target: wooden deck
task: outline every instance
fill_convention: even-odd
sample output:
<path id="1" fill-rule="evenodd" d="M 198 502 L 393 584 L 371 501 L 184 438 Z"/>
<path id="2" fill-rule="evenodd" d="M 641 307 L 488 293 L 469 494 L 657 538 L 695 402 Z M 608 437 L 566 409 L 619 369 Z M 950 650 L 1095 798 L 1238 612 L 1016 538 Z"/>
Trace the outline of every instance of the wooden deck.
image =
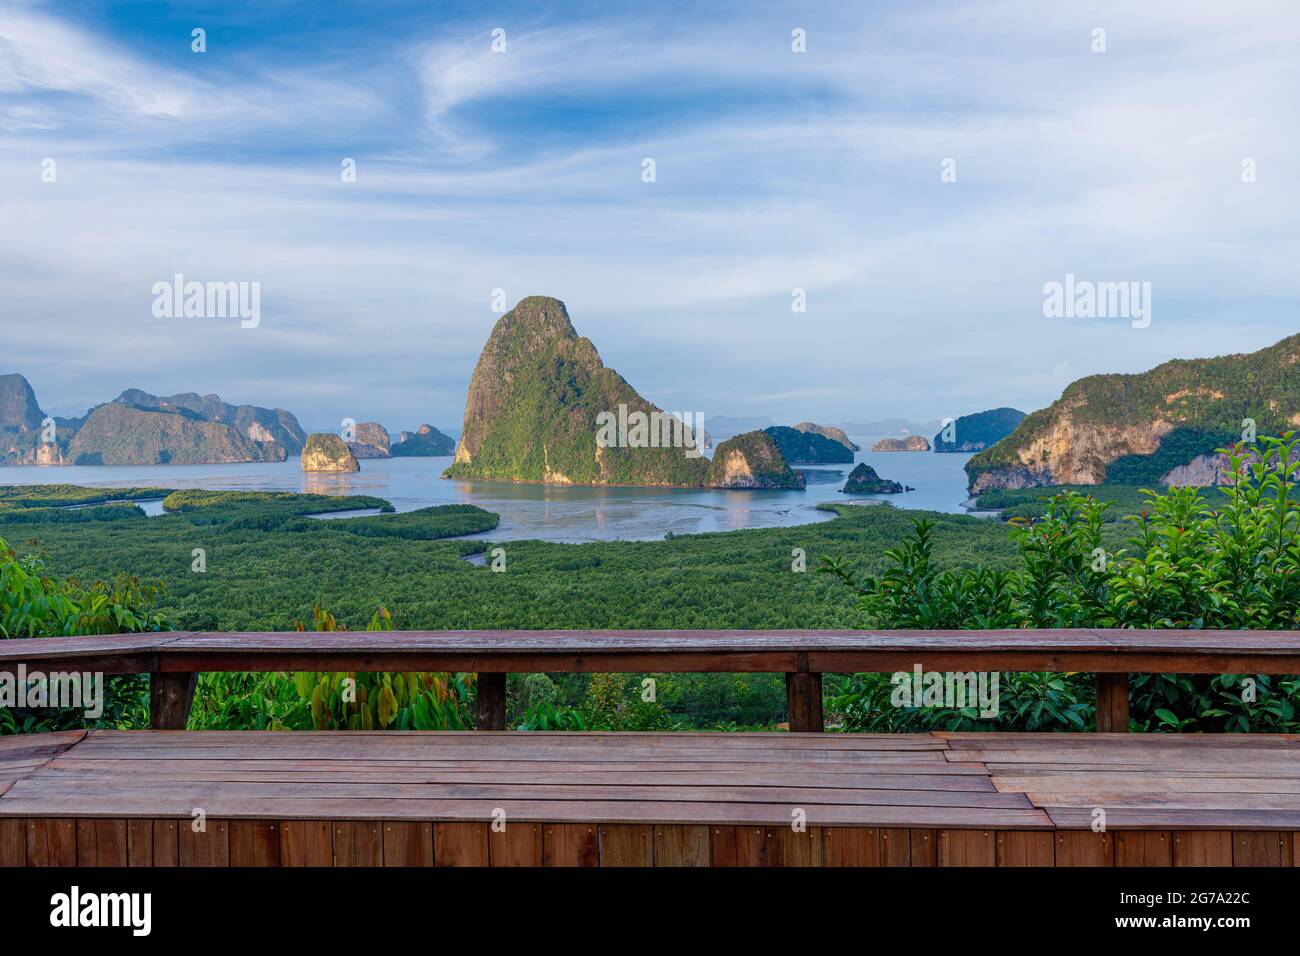
<path id="1" fill-rule="evenodd" d="M 96 731 L 0 738 L 0 865 L 265 866 L 437 865 L 1188 866 L 1293 866 L 1300 843 L 1300 737 L 1267 735 L 981 734 L 956 735 L 427 733 Z M 1098 808 L 1105 812 L 1105 833 L 1091 830 Z M 201 832 L 192 823 L 196 809 L 205 815 Z"/>

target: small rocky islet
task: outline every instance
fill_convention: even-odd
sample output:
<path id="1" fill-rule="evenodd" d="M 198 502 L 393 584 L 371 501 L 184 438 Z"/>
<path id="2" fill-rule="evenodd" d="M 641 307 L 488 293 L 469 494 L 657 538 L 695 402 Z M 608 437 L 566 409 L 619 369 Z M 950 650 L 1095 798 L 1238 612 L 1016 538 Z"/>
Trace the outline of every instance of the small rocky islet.
<path id="1" fill-rule="evenodd" d="M 308 437 L 301 456 L 301 468 L 303 472 L 356 472 L 360 470 L 359 462 L 348 445 L 340 436 L 329 433 L 313 433 Z"/>
<path id="2" fill-rule="evenodd" d="M 896 494 L 914 490 L 910 487 L 893 480 L 881 478 L 873 468 L 864 462 L 857 465 L 850 473 L 842 492 L 849 494 Z"/>
<path id="3" fill-rule="evenodd" d="M 922 435 L 911 435 L 904 439 L 896 438 L 885 438 L 878 441 L 870 448 L 874 452 L 927 452 L 931 450 L 930 442 Z"/>

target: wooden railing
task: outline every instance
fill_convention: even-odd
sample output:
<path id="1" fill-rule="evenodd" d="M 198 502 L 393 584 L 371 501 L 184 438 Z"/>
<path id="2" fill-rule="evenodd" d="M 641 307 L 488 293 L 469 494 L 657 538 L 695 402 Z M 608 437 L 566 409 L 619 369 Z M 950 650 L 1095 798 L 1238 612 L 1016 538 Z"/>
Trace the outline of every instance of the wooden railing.
<path id="1" fill-rule="evenodd" d="M 1300 674 L 1300 631 L 1066 630 L 930 631 L 541 631 L 269 632 L 181 632 L 0 641 L 0 673 L 76 671 L 107 674 L 147 673 L 151 674 L 151 724 L 158 729 L 184 729 L 198 672 L 345 671 L 448 671 L 477 673 L 477 728 L 505 730 L 507 673 L 516 672 L 785 672 L 791 731 L 822 731 L 822 673 L 911 671 L 918 664 L 925 672 L 1064 671 L 1096 673 L 1098 731 L 1128 730 L 1128 673 Z"/>

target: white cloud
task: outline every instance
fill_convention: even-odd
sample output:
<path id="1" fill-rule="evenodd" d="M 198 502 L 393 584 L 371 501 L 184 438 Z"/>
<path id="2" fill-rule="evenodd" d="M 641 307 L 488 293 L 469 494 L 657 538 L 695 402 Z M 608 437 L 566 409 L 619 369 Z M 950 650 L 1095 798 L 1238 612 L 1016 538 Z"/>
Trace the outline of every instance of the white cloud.
<path id="1" fill-rule="evenodd" d="M 495 316 L 486 309 L 491 288 L 566 298 L 577 326 L 634 385 L 665 406 L 843 420 L 893 412 L 921 419 L 993 405 L 1044 406 L 1060 391 L 1062 357 L 1081 372 L 1146 368 L 1168 357 L 1250 350 L 1295 331 L 1297 185 L 1300 136 L 1290 118 L 1300 70 L 1284 41 L 1300 20 L 1291 4 L 1248 2 L 1230 12 L 1213 5 L 1099 4 L 1086 11 L 1015 2 L 889 10 L 853 25 L 840 12 L 809 20 L 809 54 L 789 54 L 787 12 L 724 23 L 622 19 L 509 30 L 509 52 L 490 54 L 490 24 L 422 46 L 397 37 L 380 57 L 319 67 L 266 66 L 222 79 L 170 71 L 30 7 L 0 18 L 0 209 L 0 272 L 10 364 L 46 384 L 41 401 L 65 415 L 131 384 L 166 392 L 191 388 L 338 417 L 371 402 L 365 417 L 456 420 L 476 354 Z M 726 91 L 715 112 L 516 150 L 514 131 L 494 112 L 496 102 L 626 96 L 631 110 L 644 91 Z M 178 271 L 201 278 L 257 279 L 264 284 L 264 328 L 245 333 L 150 320 L 148 286 Z M 1157 311 L 1149 331 L 1043 319 L 1041 285 L 1070 271 L 1087 278 L 1152 280 Z M 340 183 L 334 143 L 360 158 L 359 182 Z M 1087 31 L 1095 21 L 1108 27 L 1109 53 L 1088 54 Z M 809 313 L 791 316 L 790 288 L 809 290 Z M 59 159 L 58 183 L 39 182 L 41 156 Z M 1241 156 L 1258 159 L 1260 182 L 1240 183 Z M 641 157 L 657 158 L 659 182 L 640 182 Z M 957 158 L 958 183 L 940 183 L 939 161 Z M 185 147 L 217 142 L 243 161 Z M 407 409 L 410 394 L 443 406 Z"/>

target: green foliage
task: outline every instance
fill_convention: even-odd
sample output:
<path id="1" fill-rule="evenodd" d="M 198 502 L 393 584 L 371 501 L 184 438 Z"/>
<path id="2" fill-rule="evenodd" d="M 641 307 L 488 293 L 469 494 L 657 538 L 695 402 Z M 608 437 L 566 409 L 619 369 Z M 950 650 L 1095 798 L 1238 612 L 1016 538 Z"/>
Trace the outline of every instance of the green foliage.
<path id="1" fill-rule="evenodd" d="M 341 673 L 299 672 L 292 679 L 299 698 L 308 704 L 311 725 L 314 729 L 381 730 L 464 730 L 474 726 L 469 703 L 473 674 L 359 672 Z M 332 632 L 340 629 L 337 620 L 320 606 L 313 611 L 314 631 Z M 368 631 L 392 630 L 392 617 L 386 609 L 380 607 L 367 626 Z"/>
<path id="2" fill-rule="evenodd" d="M 60 580 L 47 574 L 43 563 L 35 556 L 20 557 L 0 538 L 0 640 L 58 636 L 153 632 L 165 629 L 164 620 L 154 607 L 159 592 L 134 578 L 119 576 L 110 583 L 98 582 L 84 586 L 72 579 Z M 110 678 L 105 682 L 103 715 L 90 721 L 91 726 L 108 727 L 133 726 L 142 719 L 147 723 L 147 681 L 135 675 Z M 39 732 L 80 727 L 87 723 L 80 712 L 54 708 L 0 709 L 0 733 Z"/>
<path id="3" fill-rule="evenodd" d="M 141 488 L 85 488 L 72 485 L 52 484 L 27 485 L 0 485 L 0 504 L 12 504 L 16 506 L 36 508 L 96 504 L 108 502 L 160 499 L 171 493 L 171 489 L 145 487 Z"/>
<path id="4" fill-rule="evenodd" d="M 1013 519 L 1011 533 L 1019 554 L 1018 564 L 1007 572 L 981 568 L 942 571 L 933 564 L 933 524 L 922 518 L 902 545 L 887 552 L 891 566 L 881 575 L 856 580 L 844 560 L 828 559 L 822 568 L 856 589 L 867 626 L 894 628 L 1157 628 L 1294 629 L 1300 610 L 1300 545 L 1296 535 L 1300 508 L 1293 496 L 1297 439 L 1289 432 L 1282 439 L 1264 438 L 1254 447 L 1235 446 L 1228 454 L 1235 481 L 1218 492 L 1222 498 L 1211 507 L 1196 488 L 1147 492 L 1147 509 L 1128 518 L 1135 530 L 1129 550 L 1108 548 L 1103 531 L 1107 505 L 1069 490 L 1051 498 L 1041 519 Z M 1296 732 L 1296 680 L 1256 677 L 1257 701 L 1243 700 L 1238 676 L 1138 675 L 1131 683 L 1131 718 L 1146 730 L 1245 731 Z M 1022 675 L 1003 675 L 1003 704 L 1009 706 L 990 729 L 1042 726 L 1076 730 L 1084 713 L 1091 714 L 1086 680 L 1078 675 L 1054 675 L 1026 684 Z M 880 680 L 866 677 L 836 701 L 848 727 L 948 725 L 956 717 L 932 711 L 907 713 L 883 710 Z"/>
<path id="5" fill-rule="evenodd" d="M 1171 469 L 1190 462 L 1197 457 L 1225 445 L 1230 445 L 1239 438 L 1240 428 L 1233 430 L 1190 427 L 1179 427 L 1163 437 L 1155 452 L 1149 455 L 1128 455 L 1117 458 L 1106 467 L 1105 479 L 1107 483 L 1155 486 Z"/>
<path id="6" fill-rule="evenodd" d="M 139 506 L 128 503 L 119 503 L 71 507 L 12 507 L 0 501 L 0 520 L 9 525 L 40 524 L 78 524 L 90 522 L 117 521 L 145 517 L 145 512 Z"/>
<path id="7" fill-rule="evenodd" d="M 1139 514 L 1146 506 L 1148 495 L 1141 485 L 1108 484 L 1094 486 L 1072 485 L 1042 486 L 1023 489 L 988 489 L 976 498 L 975 507 L 980 510 L 998 510 L 1003 521 L 1018 517 L 1037 519 L 1047 514 L 1049 501 L 1063 493 L 1072 492 L 1088 496 L 1107 505 L 1102 518 L 1107 523 L 1120 521 L 1125 515 Z"/>
<path id="8" fill-rule="evenodd" d="M 217 491 L 198 489 L 186 489 L 169 493 L 163 500 L 163 508 L 170 513 L 223 513 L 243 515 L 255 510 L 287 515 L 301 516 L 342 511 L 378 509 L 389 513 L 396 509 L 385 499 L 362 495 L 338 496 L 258 491 Z"/>

